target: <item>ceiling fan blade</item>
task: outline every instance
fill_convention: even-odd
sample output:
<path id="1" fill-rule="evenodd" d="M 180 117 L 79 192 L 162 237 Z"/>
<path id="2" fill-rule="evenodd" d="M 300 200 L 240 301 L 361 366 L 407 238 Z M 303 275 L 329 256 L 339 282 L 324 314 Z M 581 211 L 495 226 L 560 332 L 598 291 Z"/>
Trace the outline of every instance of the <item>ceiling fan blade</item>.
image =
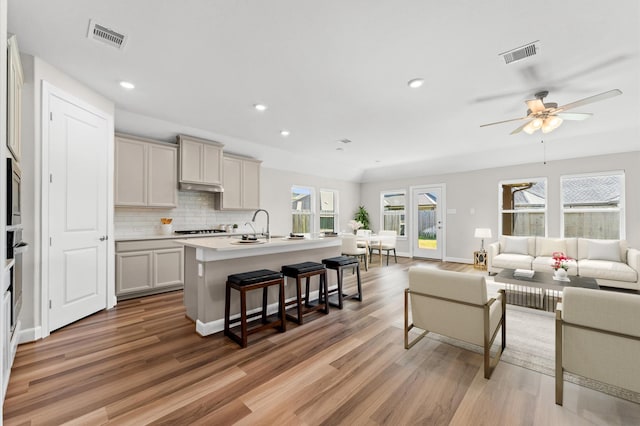
<path id="1" fill-rule="evenodd" d="M 531 100 L 524 101 L 527 105 L 529 110 L 533 113 L 537 113 L 538 112 L 543 111 L 546 109 L 544 104 L 541 99 L 535 99 Z"/>
<path id="2" fill-rule="evenodd" d="M 510 135 L 514 135 L 519 133 L 532 121 L 528 121 L 522 125 L 511 132 Z"/>
<path id="3" fill-rule="evenodd" d="M 623 94 L 619 89 L 614 89 L 609 91 L 585 98 L 565 105 L 558 107 L 557 111 L 559 112 L 574 108 L 613 97 Z"/>
<path id="4" fill-rule="evenodd" d="M 592 116 L 594 114 L 590 113 L 572 113 L 560 112 L 562 113 L 552 114 L 559 117 L 565 120 L 581 121 L 586 119 Z"/>
<path id="5" fill-rule="evenodd" d="M 512 119 L 496 122 L 480 125 L 480 127 L 485 127 L 500 124 L 516 121 L 523 120 L 528 118 L 530 117 L 524 117 L 520 118 Z"/>

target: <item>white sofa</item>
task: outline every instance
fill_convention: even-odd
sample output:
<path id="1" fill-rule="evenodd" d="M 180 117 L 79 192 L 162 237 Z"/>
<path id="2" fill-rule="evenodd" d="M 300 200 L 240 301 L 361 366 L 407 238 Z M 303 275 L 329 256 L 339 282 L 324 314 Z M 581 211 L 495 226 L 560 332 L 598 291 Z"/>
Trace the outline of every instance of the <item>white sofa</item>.
<path id="1" fill-rule="evenodd" d="M 627 389 L 636 392 L 640 392 L 640 368 L 638 368 L 638 354 L 640 350 L 640 324 L 637 319 L 640 308 L 640 298 L 636 295 L 569 287 L 563 290 L 563 302 L 559 304 L 556 313 L 556 404 L 563 405 L 563 372 L 569 372 Z"/>
<path id="2" fill-rule="evenodd" d="M 579 238 L 569 238 L 563 239 L 539 237 L 520 237 L 500 236 L 499 241 L 488 245 L 487 256 L 487 265 L 489 273 L 497 273 L 504 269 L 528 269 L 545 272 L 551 272 L 552 252 L 562 252 L 572 259 L 569 264 L 568 274 L 596 278 L 600 286 L 614 287 L 627 289 L 640 290 L 639 278 L 640 264 L 640 250 L 628 248 L 626 240 L 602 240 Z"/>

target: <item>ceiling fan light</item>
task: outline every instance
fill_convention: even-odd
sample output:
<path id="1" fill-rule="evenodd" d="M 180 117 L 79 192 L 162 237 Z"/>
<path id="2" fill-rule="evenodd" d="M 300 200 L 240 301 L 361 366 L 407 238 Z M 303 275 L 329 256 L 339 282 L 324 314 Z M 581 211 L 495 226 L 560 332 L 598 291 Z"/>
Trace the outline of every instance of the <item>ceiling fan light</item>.
<path id="1" fill-rule="evenodd" d="M 544 120 L 544 122 L 542 126 L 542 132 L 544 133 L 548 133 L 554 130 L 560 126 L 562 124 L 563 120 L 559 117 L 555 116 L 551 116 Z"/>
<path id="2" fill-rule="evenodd" d="M 524 132 L 530 135 L 534 133 L 537 129 L 537 127 L 534 127 L 532 123 L 534 122 L 532 121 L 528 123 L 523 129 Z"/>
<path id="3" fill-rule="evenodd" d="M 540 118 L 536 118 L 530 122 L 530 124 L 534 129 L 538 129 L 542 127 L 543 123 L 543 120 Z"/>

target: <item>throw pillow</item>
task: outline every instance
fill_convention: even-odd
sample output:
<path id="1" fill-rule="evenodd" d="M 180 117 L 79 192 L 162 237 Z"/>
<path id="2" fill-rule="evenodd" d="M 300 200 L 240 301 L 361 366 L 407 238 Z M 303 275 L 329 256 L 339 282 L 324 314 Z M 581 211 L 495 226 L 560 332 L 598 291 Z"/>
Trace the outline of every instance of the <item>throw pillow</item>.
<path id="1" fill-rule="evenodd" d="M 528 255 L 528 237 L 504 237 L 505 242 L 504 247 L 502 251 L 504 253 L 517 254 L 521 254 Z"/>
<path id="2" fill-rule="evenodd" d="M 590 240 L 588 246 L 588 259 L 593 260 L 604 260 L 617 262 L 621 262 L 620 255 L 620 245 L 619 241 L 600 241 Z"/>
<path id="3" fill-rule="evenodd" d="M 560 252 L 566 255 L 567 251 L 566 241 L 561 239 L 542 239 L 541 241 L 540 256 L 546 256 L 551 257 L 554 252 Z"/>

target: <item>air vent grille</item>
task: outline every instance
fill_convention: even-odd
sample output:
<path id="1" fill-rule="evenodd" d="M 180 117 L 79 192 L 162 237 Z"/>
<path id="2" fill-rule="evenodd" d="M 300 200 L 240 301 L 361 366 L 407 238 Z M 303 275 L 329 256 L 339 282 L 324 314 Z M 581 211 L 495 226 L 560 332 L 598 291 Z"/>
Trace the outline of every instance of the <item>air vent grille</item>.
<path id="1" fill-rule="evenodd" d="M 506 64 L 508 64 L 530 57 L 538 54 L 540 50 L 540 46 L 539 41 L 535 41 L 526 45 L 498 54 L 503 57 Z"/>
<path id="2" fill-rule="evenodd" d="M 126 46 L 127 36 L 116 31 L 103 25 L 99 24 L 92 20 L 91 19 L 88 32 L 87 37 L 91 39 L 96 40 L 121 50 Z"/>

